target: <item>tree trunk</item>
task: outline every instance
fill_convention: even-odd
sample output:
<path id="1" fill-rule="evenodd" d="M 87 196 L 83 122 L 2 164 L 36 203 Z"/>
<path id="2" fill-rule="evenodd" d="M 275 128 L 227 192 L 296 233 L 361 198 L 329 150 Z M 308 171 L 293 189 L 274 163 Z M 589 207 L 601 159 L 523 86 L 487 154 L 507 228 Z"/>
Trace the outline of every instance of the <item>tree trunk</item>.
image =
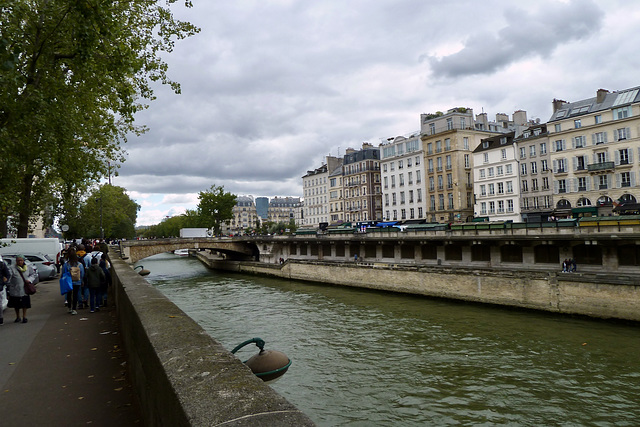
<path id="1" fill-rule="evenodd" d="M 20 196 L 19 209 L 18 213 L 17 236 L 19 238 L 24 238 L 28 237 L 29 227 L 29 220 L 31 212 L 31 202 L 33 186 L 33 182 L 34 174 L 27 173 L 23 178 Z"/>

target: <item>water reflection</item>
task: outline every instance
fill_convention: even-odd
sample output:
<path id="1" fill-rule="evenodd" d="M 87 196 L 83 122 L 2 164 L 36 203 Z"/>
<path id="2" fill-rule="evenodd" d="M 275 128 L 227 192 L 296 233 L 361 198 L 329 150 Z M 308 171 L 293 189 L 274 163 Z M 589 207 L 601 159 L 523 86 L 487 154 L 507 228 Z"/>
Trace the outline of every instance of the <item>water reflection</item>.
<path id="1" fill-rule="evenodd" d="M 283 351 L 294 361 L 290 371 L 272 387 L 323 426 L 382 426 L 438 424 L 601 425 L 636 425 L 640 410 L 639 331 L 632 326 L 409 296 L 259 277 L 211 272 L 195 260 L 162 254 L 144 260 L 144 266 L 152 272 L 147 278 L 229 350 L 248 338 L 261 337 L 268 343 L 266 347 Z M 256 352 L 252 347 L 246 354 L 237 354 L 243 360 Z"/>

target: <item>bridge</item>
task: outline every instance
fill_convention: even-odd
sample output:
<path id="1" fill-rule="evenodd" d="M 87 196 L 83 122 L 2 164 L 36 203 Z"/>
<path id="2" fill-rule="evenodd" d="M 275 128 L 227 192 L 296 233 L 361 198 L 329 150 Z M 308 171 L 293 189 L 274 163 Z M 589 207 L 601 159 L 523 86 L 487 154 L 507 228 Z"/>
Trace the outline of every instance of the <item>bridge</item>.
<path id="1" fill-rule="evenodd" d="M 213 252 L 217 252 L 223 255 L 225 259 L 240 261 L 254 260 L 258 260 L 259 252 L 255 243 L 236 239 L 224 238 L 215 238 L 208 237 L 204 238 L 175 238 L 121 241 L 120 248 L 122 256 L 132 263 L 134 263 L 144 258 L 166 252 L 172 252 L 179 249 L 194 249 L 201 250 L 208 249 Z"/>

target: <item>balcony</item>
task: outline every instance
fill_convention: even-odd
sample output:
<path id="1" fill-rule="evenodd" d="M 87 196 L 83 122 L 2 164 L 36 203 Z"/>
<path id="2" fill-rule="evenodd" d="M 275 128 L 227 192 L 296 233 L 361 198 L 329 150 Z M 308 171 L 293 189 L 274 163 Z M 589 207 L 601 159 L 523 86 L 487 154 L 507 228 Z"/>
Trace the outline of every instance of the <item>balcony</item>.
<path id="1" fill-rule="evenodd" d="M 597 171 L 612 170 L 616 167 L 615 166 L 614 162 L 603 162 L 599 163 L 591 164 L 587 165 L 588 171 L 592 172 Z"/>

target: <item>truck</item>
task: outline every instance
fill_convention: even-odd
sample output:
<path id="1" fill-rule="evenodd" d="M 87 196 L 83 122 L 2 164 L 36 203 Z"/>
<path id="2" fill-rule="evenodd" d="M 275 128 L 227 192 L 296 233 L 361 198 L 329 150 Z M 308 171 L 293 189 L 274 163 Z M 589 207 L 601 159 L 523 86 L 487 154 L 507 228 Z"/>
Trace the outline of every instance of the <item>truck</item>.
<path id="1" fill-rule="evenodd" d="M 210 230 L 206 228 L 183 228 L 181 229 L 180 230 L 180 237 L 183 238 L 191 238 L 210 237 L 211 235 Z"/>
<path id="2" fill-rule="evenodd" d="M 58 238 L 5 238 L 0 240 L 0 254 L 29 254 L 40 253 L 48 255 L 51 260 L 55 260 L 56 265 L 60 265 L 60 259 L 62 248 L 63 246 Z"/>

